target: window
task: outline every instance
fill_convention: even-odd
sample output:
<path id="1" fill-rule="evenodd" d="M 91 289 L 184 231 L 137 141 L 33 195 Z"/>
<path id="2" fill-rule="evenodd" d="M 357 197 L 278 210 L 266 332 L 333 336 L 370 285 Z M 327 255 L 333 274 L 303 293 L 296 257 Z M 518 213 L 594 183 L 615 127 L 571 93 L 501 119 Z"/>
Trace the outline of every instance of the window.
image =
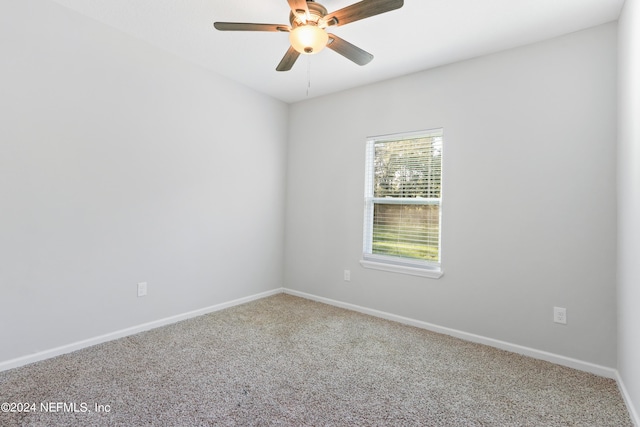
<path id="1" fill-rule="evenodd" d="M 442 129 L 414 133 L 369 138 L 366 147 L 364 245 L 362 265 L 366 267 L 436 278 L 442 275 L 440 254 L 441 214 Z"/>

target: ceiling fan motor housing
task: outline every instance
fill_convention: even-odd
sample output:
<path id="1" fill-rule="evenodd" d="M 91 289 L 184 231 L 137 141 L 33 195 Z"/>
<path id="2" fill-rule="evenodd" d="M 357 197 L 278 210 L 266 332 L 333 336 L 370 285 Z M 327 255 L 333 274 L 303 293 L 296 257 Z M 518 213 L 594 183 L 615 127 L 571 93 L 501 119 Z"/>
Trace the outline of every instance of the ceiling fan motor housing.
<path id="1" fill-rule="evenodd" d="M 320 19 L 327 15 L 327 9 L 322 5 L 318 3 L 311 1 L 307 1 L 307 5 L 309 12 L 307 19 L 307 24 L 309 23 L 317 25 Z M 292 10 L 289 19 L 290 23 L 293 28 L 305 24 L 305 22 L 299 18 L 299 15 L 296 15 Z M 300 14 L 304 16 L 304 12 Z"/>

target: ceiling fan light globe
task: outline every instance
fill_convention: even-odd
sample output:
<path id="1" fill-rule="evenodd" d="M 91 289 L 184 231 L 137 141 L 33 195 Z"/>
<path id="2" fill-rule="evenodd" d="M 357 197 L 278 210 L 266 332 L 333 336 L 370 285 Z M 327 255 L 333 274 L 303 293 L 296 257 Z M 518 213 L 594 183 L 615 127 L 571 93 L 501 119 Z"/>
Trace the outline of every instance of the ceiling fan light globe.
<path id="1" fill-rule="evenodd" d="M 294 28 L 290 33 L 290 43 L 296 51 L 302 54 L 315 54 L 321 51 L 327 45 L 328 39 L 328 35 L 325 30 L 322 29 L 315 25 L 308 24 L 306 25 L 301 25 Z"/>

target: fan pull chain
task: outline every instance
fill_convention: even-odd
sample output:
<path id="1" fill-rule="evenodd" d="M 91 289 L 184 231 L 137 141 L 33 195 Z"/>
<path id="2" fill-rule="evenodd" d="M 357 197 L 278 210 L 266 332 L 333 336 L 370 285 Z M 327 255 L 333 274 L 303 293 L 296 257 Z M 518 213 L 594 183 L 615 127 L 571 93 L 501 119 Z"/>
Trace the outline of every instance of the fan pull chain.
<path id="1" fill-rule="evenodd" d="M 307 55 L 307 76 L 308 82 L 306 94 L 307 98 L 309 96 L 309 92 L 311 85 L 311 81 L 310 83 L 311 77 L 311 60 L 310 55 Z"/>

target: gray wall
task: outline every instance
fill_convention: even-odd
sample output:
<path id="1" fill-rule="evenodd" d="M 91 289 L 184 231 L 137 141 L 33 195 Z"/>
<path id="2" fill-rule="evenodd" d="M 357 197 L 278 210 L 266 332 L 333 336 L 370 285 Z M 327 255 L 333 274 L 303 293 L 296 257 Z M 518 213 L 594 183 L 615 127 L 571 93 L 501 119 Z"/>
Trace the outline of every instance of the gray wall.
<path id="1" fill-rule="evenodd" d="M 640 3 L 636 0 L 627 0 L 620 19 L 619 32 L 619 165 L 618 183 L 619 187 L 618 208 L 618 254 L 619 258 L 618 281 L 619 354 L 618 368 L 635 410 L 640 412 L 640 311 L 638 307 L 640 302 L 640 119 Z M 640 420 L 640 413 L 636 412 L 636 420 Z"/>
<path id="2" fill-rule="evenodd" d="M 552 40 L 296 104 L 290 108 L 285 247 L 285 286 L 296 290 L 609 367 L 616 367 L 616 40 L 617 25 L 612 23 Z M 364 269 L 359 264 L 362 247 L 364 150 L 366 136 L 435 128 L 445 128 L 442 251 L 444 276 L 437 280 Z M 567 307 L 567 326 L 552 323 L 552 306 Z M 343 282 L 343 269 L 351 269 L 351 282 Z"/>
<path id="3" fill-rule="evenodd" d="M 282 287 L 285 170 L 288 109 L 285 104 L 263 96 L 46 0 L 0 0 L 0 238 L 0 323 L 3 333 L 0 343 L 0 362 L 29 354 L 272 289 Z M 136 298 L 136 282 L 148 281 L 149 296 Z"/>

